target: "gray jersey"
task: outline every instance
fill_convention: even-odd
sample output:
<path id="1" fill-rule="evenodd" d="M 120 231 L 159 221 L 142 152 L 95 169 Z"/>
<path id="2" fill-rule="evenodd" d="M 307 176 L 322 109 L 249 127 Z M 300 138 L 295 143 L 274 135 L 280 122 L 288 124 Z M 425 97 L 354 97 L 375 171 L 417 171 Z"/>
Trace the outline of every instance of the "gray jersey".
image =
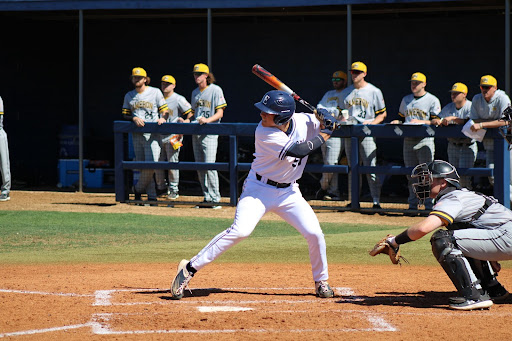
<path id="1" fill-rule="evenodd" d="M 168 106 L 169 112 L 168 122 L 176 122 L 178 117 L 185 116 L 192 110 L 189 102 L 184 97 L 174 92 L 169 97 L 165 98 Z"/>
<path id="2" fill-rule="evenodd" d="M 146 85 L 146 89 L 142 93 L 138 93 L 135 89 L 129 92 L 125 96 L 122 110 L 122 114 L 126 116 L 135 116 L 140 118 L 146 122 L 156 122 L 160 117 L 159 113 L 160 113 L 168 108 L 167 102 L 166 102 L 160 89 Z"/>
<path id="3" fill-rule="evenodd" d="M 466 100 L 465 104 L 459 109 L 456 108 L 455 103 L 451 102 L 442 109 L 439 115 L 440 118 L 444 118 L 452 116 L 456 117 L 461 119 L 468 120 L 471 112 L 472 102 L 468 100 Z M 470 141 L 466 138 L 448 138 L 447 140 L 455 143 L 459 143 L 463 141 L 467 142 Z"/>
<path id="4" fill-rule="evenodd" d="M 472 107 L 471 111 L 470 118 L 474 120 L 478 119 L 485 120 L 496 120 L 500 119 L 503 112 L 511 103 L 509 96 L 503 91 L 498 89 L 493 96 L 489 102 L 487 102 L 481 93 L 474 96 L 472 100 Z"/>
<path id="5" fill-rule="evenodd" d="M 439 99 L 435 96 L 427 92 L 426 94 L 418 98 L 417 98 L 412 94 L 406 95 L 402 100 L 399 109 L 399 115 L 401 119 L 405 123 L 409 123 L 412 119 L 427 120 L 431 120 L 434 118 L 438 118 L 438 116 L 441 111 L 441 107 Z"/>
<path id="6" fill-rule="evenodd" d="M 349 117 L 356 119 L 360 123 L 361 123 L 367 120 L 373 120 L 377 115 L 386 111 L 386 108 L 382 91 L 370 83 L 363 87 L 364 88 L 357 89 L 352 85 L 343 90 L 341 95 L 343 100 L 344 108 L 349 110 Z"/>
<path id="7" fill-rule="evenodd" d="M 217 110 L 221 108 L 225 108 L 227 105 L 222 89 L 218 86 L 214 84 L 211 84 L 202 91 L 198 88 L 194 89 L 191 96 L 192 111 L 194 112 L 194 118 L 203 117 L 208 118 L 214 115 Z M 215 123 L 220 123 L 220 118 L 219 120 Z"/>
<path id="8" fill-rule="evenodd" d="M 454 223 L 470 223 L 473 227 L 481 229 L 496 229 L 507 223 L 512 222 L 512 211 L 511 211 L 499 203 L 494 198 L 481 195 L 465 189 L 454 190 L 441 196 L 434 206 L 431 215 L 436 215 L 448 223 L 447 229 L 450 229 L 450 225 Z M 485 203 L 486 198 L 490 198 L 494 202 L 478 219 L 474 220 L 471 219 Z"/>
<path id="9" fill-rule="evenodd" d="M 344 106 L 342 96 L 341 97 L 342 91 L 338 91 L 333 89 L 325 93 L 320 101 L 317 106 L 318 109 L 324 109 L 328 110 L 331 114 L 339 119 L 339 115 L 341 110 Z"/>

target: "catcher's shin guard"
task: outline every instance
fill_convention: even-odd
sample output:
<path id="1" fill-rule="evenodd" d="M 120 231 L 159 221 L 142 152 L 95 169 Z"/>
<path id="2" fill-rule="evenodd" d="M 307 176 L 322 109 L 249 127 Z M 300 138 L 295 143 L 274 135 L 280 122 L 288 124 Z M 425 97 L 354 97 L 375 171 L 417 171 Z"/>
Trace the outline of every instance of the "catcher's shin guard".
<path id="1" fill-rule="evenodd" d="M 478 279 L 479 279 L 481 284 L 484 289 L 500 284 L 496 278 L 496 274 L 491 270 L 491 267 L 488 261 L 484 261 L 466 257 L 473 271 Z"/>
<path id="2" fill-rule="evenodd" d="M 461 251 L 455 248 L 455 242 L 452 233 L 446 230 L 437 230 L 432 236 L 430 241 L 432 246 L 432 252 L 444 270 L 447 274 L 461 296 L 468 299 L 476 300 L 480 298 L 481 292 L 477 286 L 480 287 L 478 281 L 472 282 L 470 273 L 471 269 Z"/>

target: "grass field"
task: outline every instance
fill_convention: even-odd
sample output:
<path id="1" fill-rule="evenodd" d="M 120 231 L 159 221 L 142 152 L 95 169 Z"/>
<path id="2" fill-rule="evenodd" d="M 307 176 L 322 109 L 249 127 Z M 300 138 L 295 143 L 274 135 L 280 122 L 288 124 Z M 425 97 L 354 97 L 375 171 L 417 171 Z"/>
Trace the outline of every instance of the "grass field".
<path id="1" fill-rule="evenodd" d="M 218 233 L 230 226 L 233 220 L 197 217 L 169 217 L 135 214 L 76 213 L 64 212 L 0 211 L 0 263 L 6 264 L 41 263 L 138 263 L 142 262 L 149 263 L 173 262 L 192 257 Z M 219 258 L 216 262 L 255 263 L 309 263 L 306 241 L 297 231 L 283 221 L 261 221 L 248 239 L 235 246 Z M 367 252 L 378 240 L 388 233 L 396 234 L 404 230 L 405 226 L 397 226 L 393 228 L 386 226 L 321 223 L 326 238 L 329 263 L 366 264 L 386 264 L 390 261 L 384 256 L 370 257 Z M 402 246 L 402 253 L 413 265 L 432 265 L 437 264 L 431 254 L 428 235 L 422 240 Z"/>

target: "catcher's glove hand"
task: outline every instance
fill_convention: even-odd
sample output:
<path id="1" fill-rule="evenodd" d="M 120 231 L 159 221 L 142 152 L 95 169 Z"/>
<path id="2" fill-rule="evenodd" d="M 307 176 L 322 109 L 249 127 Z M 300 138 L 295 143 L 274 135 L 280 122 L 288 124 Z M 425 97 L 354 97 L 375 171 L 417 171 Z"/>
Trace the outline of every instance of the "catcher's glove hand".
<path id="1" fill-rule="evenodd" d="M 375 256 L 379 254 L 387 254 L 393 264 L 401 264 L 402 258 L 404 262 L 409 263 L 405 258 L 400 255 L 399 247 L 394 248 L 391 244 L 389 240 L 393 236 L 389 234 L 379 241 L 369 252 L 370 256 Z"/>
<path id="2" fill-rule="evenodd" d="M 318 120 L 320 121 L 321 125 L 321 132 L 331 135 L 333 131 L 340 128 L 341 126 L 340 122 L 327 110 L 322 108 L 315 111 L 315 114 Z"/>

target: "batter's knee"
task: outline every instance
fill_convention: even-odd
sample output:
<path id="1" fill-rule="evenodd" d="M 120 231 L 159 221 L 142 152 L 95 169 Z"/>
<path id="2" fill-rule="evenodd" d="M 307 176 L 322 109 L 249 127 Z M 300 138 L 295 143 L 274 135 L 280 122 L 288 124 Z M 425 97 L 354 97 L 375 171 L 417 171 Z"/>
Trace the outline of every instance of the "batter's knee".
<path id="1" fill-rule="evenodd" d="M 438 262 L 442 263 L 446 257 L 455 247 L 455 240 L 452 231 L 445 230 L 443 229 L 438 230 L 432 235 L 430 240 L 432 248 L 432 251 Z"/>
<path id="2" fill-rule="evenodd" d="M 244 239 L 250 236 L 253 230 L 254 230 L 254 226 L 253 228 L 242 227 L 238 225 L 232 225 L 228 230 L 228 232 L 231 236 L 232 238 L 239 239 Z"/>

